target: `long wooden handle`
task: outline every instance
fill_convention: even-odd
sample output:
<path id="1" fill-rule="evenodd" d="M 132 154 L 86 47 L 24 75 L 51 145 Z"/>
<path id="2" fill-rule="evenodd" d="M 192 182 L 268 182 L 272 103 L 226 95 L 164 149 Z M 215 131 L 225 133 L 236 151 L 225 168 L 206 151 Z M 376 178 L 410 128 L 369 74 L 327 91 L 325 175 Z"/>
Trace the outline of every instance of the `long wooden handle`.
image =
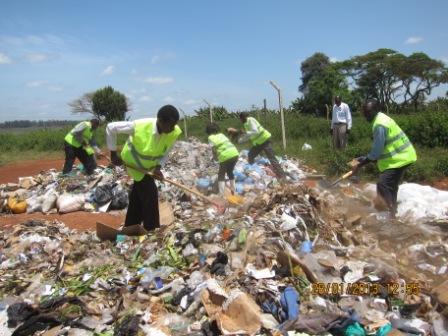
<path id="1" fill-rule="evenodd" d="M 333 186 L 337 184 L 343 180 L 347 178 L 348 178 L 353 175 L 353 171 L 350 171 L 346 173 L 341 177 L 332 183 L 331 186 Z"/>
<path id="2" fill-rule="evenodd" d="M 206 201 L 210 203 L 215 204 L 215 202 L 206 196 L 201 193 L 182 184 L 178 182 L 164 177 L 163 180 L 164 181 L 177 187 L 193 194 Z M 124 165 L 128 168 L 133 169 L 140 172 L 144 174 L 146 174 L 154 178 L 156 176 L 150 172 L 144 170 L 136 167 L 125 164 Z"/>

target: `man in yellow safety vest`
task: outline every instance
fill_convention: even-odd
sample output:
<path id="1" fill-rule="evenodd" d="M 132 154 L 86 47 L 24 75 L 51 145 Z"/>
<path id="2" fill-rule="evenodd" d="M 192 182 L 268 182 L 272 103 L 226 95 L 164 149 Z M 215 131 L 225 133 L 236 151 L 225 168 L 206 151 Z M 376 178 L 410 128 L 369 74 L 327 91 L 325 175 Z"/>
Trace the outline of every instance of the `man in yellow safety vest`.
<path id="1" fill-rule="evenodd" d="M 239 138 L 238 142 L 243 143 L 250 140 L 252 146 L 249 151 L 248 156 L 248 160 L 250 164 L 253 164 L 256 157 L 257 157 L 263 150 L 269 160 L 275 173 L 279 179 L 284 179 L 286 176 L 275 155 L 271 145 L 271 133 L 266 130 L 255 118 L 249 116 L 248 112 L 241 112 L 239 115 L 240 120 L 243 124 L 244 130 L 243 135 Z M 236 136 L 239 132 L 232 128 L 228 128 L 227 131 L 231 136 Z"/>
<path id="2" fill-rule="evenodd" d="M 65 136 L 65 144 L 64 148 L 65 152 L 65 161 L 63 169 L 63 174 L 67 174 L 71 172 L 75 160 L 77 157 L 83 165 L 87 175 L 91 175 L 96 167 L 96 163 L 94 153 L 101 154 L 101 150 L 97 147 L 95 139 L 95 132 L 101 122 L 97 119 L 91 119 L 93 120 L 80 122 Z"/>
<path id="3" fill-rule="evenodd" d="M 208 137 L 209 144 L 213 147 L 212 148 L 214 156 L 218 160 L 219 164 L 218 177 L 218 183 L 219 191 L 220 195 L 224 195 L 225 189 L 225 176 L 227 173 L 228 179 L 229 177 L 230 188 L 233 194 L 235 191 L 235 183 L 233 171 L 236 164 L 238 160 L 239 154 L 238 150 L 232 142 L 223 134 L 219 132 L 219 127 L 216 123 L 212 123 L 206 126 L 206 132 L 209 136 Z"/>
<path id="4" fill-rule="evenodd" d="M 134 167 L 140 170 L 151 172 L 156 179 L 163 180 L 163 175 L 161 168 L 167 160 L 167 155 L 177 139 L 182 132 L 177 123 L 179 119 L 179 112 L 173 105 L 165 105 L 157 112 L 157 118 L 148 118 L 131 121 L 110 122 L 106 128 L 106 138 L 108 147 L 111 152 L 111 160 L 113 164 L 120 165 L 124 162 L 127 167 L 127 171 L 134 181 L 129 197 L 129 204 L 124 225 L 128 226 L 143 223 L 144 228 L 148 231 L 154 230 L 160 226 L 159 218 L 158 191 L 154 178 L 130 167 Z M 117 152 L 117 134 L 128 134 L 129 136 L 121 152 L 121 159 Z"/>
<path id="5" fill-rule="evenodd" d="M 378 100 L 370 99 L 362 107 L 365 118 L 372 123 L 373 139 L 373 145 L 369 155 L 354 159 L 355 163 L 353 169 L 355 172 L 361 167 L 370 162 L 375 161 L 380 172 L 379 180 L 377 183 L 377 193 L 381 201 L 385 203 L 389 211 L 391 218 L 395 218 L 397 210 L 397 199 L 399 183 L 406 169 L 417 160 L 416 152 L 410 140 L 394 120 L 380 111 Z"/>

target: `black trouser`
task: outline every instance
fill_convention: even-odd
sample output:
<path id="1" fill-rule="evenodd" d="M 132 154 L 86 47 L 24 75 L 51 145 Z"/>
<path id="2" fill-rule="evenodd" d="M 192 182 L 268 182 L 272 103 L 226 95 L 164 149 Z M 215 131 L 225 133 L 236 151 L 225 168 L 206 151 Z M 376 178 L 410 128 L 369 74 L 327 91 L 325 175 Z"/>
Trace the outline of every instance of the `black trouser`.
<path id="1" fill-rule="evenodd" d="M 248 156 L 248 160 L 250 164 L 253 164 L 254 162 L 255 157 L 261 153 L 263 151 L 264 151 L 271 164 L 276 175 L 281 178 L 285 176 L 285 174 L 282 168 L 276 158 L 269 139 L 263 143 L 262 144 L 253 146 L 249 151 Z"/>
<path id="2" fill-rule="evenodd" d="M 399 185 L 399 183 L 405 171 L 409 166 L 409 165 L 402 167 L 398 168 L 388 169 L 384 171 L 380 174 L 379 179 L 377 183 L 377 193 L 382 199 L 386 204 L 393 218 L 396 214 L 397 210 L 397 200 Z"/>
<path id="3" fill-rule="evenodd" d="M 90 155 L 81 147 L 78 148 L 73 146 L 66 142 L 64 143 L 65 157 L 65 161 L 63 169 L 63 174 L 67 174 L 67 173 L 71 172 L 75 160 L 77 157 L 82 164 L 83 164 L 85 171 L 87 175 L 91 175 L 96 167 L 96 163 L 94 155 Z"/>
<path id="4" fill-rule="evenodd" d="M 233 181 L 234 177 L 233 170 L 238 160 L 238 156 L 236 157 L 235 157 L 220 163 L 219 166 L 218 177 L 218 181 L 225 181 L 225 174 L 227 173 L 228 178 Z"/>
<path id="5" fill-rule="evenodd" d="M 125 221 L 125 226 L 141 224 L 142 220 L 144 228 L 148 231 L 154 230 L 160 226 L 158 196 L 158 190 L 153 178 L 146 174 L 141 181 L 136 181 L 135 180 L 129 195 L 129 204 Z"/>

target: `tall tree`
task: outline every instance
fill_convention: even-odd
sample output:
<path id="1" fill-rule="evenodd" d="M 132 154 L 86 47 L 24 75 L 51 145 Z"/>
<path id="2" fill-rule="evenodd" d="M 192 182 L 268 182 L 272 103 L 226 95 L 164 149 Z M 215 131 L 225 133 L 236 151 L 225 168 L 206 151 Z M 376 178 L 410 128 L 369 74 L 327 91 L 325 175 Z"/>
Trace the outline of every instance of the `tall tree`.
<path id="1" fill-rule="evenodd" d="M 306 95 L 308 91 L 308 86 L 310 81 L 314 78 L 318 76 L 322 75 L 323 71 L 331 64 L 329 58 L 324 53 L 318 52 L 311 56 L 301 63 L 301 68 L 302 78 L 301 76 L 302 83 L 299 87 L 299 89 L 302 93 Z"/>
<path id="2" fill-rule="evenodd" d="M 124 94 L 123 94 L 118 91 L 114 90 L 111 86 L 108 86 L 98 90 L 93 94 L 92 101 L 92 109 L 95 114 L 103 117 L 106 121 L 123 120 L 125 119 L 125 114 L 129 111 L 129 107 L 127 99 Z"/>
<path id="3" fill-rule="evenodd" d="M 433 59 L 424 53 L 420 52 L 409 55 L 397 70 L 398 73 L 404 87 L 403 102 L 404 107 L 409 103 L 413 105 L 416 111 L 418 104 L 424 102 L 426 96 L 430 95 L 433 89 L 443 83 L 448 83 L 448 71 L 443 62 Z"/>

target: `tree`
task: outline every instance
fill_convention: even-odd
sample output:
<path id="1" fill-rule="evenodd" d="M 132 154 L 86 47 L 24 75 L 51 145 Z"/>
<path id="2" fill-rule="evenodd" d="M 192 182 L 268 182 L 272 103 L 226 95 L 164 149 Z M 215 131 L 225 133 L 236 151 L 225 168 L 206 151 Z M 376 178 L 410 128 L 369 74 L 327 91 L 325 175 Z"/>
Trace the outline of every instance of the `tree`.
<path id="1" fill-rule="evenodd" d="M 302 78 L 301 76 L 302 83 L 299 87 L 300 91 L 305 94 L 308 92 L 308 85 L 311 80 L 315 77 L 321 75 L 326 68 L 331 64 L 329 58 L 324 53 L 318 52 L 311 56 L 301 63 L 301 68 Z"/>
<path id="2" fill-rule="evenodd" d="M 448 81 L 448 71 L 443 62 L 431 58 L 424 53 L 414 53 L 405 59 L 401 66 L 397 69 L 404 88 L 403 103 L 403 107 L 409 103 L 413 104 L 416 111 L 419 103 L 423 103 L 426 97 L 431 94 L 432 90 L 439 85 Z"/>
<path id="3" fill-rule="evenodd" d="M 124 120 L 126 113 L 130 111 L 130 105 L 125 95 L 113 89 L 110 85 L 94 92 L 86 93 L 81 97 L 69 103 L 73 113 L 77 114 L 80 113 L 88 113 L 99 119 L 104 119 L 105 121 Z"/>
<path id="4" fill-rule="evenodd" d="M 100 116 L 95 114 L 95 113 L 92 108 L 92 100 L 94 93 L 95 92 L 91 92 L 85 94 L 79 98 L 78 98 L 74 100 L 68 104 L 71 108 L 73 114 L 88 113 L 93 115 L 97 118 L 101 117 Z"/>
<path id="5" fill-rule="evenodd" d="M 92 101 L 92 109 L 95 114 L 102 117 L 107 121 L 121 120 L 125 120 L 125 115 L 129 110 L 127 98 L 126 99 L 125 95 L 115 90 L 110 86 L 108 86 L 98 90 L 93 94 Z"/>

